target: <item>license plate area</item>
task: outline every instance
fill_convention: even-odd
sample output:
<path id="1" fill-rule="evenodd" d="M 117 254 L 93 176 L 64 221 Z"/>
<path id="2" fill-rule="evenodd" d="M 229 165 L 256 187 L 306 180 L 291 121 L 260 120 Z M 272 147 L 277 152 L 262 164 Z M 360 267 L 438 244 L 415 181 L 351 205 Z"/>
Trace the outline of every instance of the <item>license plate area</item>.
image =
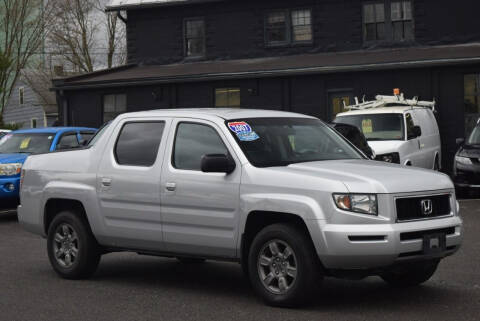
<path id="1" fill-rule="evenodd" d="M 433 234 L 425 235 L 423 239 L 423 251 L 425 255 L 435 255 L 443 253 L 446 249 L 446 234 L 442 233 L 436 233 L 438 234 Z"/>

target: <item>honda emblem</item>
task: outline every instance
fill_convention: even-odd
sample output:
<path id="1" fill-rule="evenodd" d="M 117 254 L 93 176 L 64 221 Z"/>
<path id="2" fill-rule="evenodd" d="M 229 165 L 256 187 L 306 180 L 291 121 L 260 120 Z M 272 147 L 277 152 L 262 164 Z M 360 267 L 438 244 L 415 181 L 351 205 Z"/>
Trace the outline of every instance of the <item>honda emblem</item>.
<path id="1" fill-rule="evenodd" d="M 422 214 L 425 216 L 428 216 L 432 214 L 433 212 L 433 203 L 431 199 L 425 199 L 427 200 L 422 200 L 421 203 Z"/>

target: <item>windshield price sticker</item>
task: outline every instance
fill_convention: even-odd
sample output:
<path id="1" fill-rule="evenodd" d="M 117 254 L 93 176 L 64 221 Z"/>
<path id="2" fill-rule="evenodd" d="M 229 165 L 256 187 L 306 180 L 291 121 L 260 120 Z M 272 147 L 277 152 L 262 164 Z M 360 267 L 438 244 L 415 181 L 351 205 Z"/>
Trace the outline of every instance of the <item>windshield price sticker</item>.
<path id="1" fill-rule="evenodd" d="M 372 120 L 370 119 L 364 119 L 362 122 L 362 130 L 364 134 L 368 134 L 373 132 L 373 127 Z"/>
<path id="2" fill-rule="evenodd" d="M 31 139 L 32 138 L 26 138 L 21 142 L 20 149 L 24 150 L 22 149 L 27 149 L 29 146 Z"/>
<path id="3" fill-rule="evenodd" d="M 230 122 L 232 123 L 228 123 L 228 128 L 236 134 L 240 141 L 254 141 L 259 139 L 260 138 L 252 129 L 250 125 L 249 125 L 245 122 Z"/>

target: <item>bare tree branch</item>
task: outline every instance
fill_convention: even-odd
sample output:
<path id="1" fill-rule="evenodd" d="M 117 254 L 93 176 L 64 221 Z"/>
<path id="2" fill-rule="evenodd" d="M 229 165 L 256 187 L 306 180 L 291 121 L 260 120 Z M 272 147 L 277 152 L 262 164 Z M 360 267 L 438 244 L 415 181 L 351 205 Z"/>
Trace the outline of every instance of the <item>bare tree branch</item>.
<path id="1" fill-rule="evenodd" d="M 34 56 L 38 54 L 43 44 L 44 35 L 48 30 L 46 22 L 49 20 L 50 10 L 52 6 L 48 0 L 2 0 L 0 3 L 0 33 L 4 36 L 0 43 L 0 51 L 4 60 L 8 62 L 8 66 L 3 66 L 0 70 L 0 107 L 2 110 L 12 92 L 14 83 L 17 79 L 19 74 L 22 69 L 26 68 Z"/>

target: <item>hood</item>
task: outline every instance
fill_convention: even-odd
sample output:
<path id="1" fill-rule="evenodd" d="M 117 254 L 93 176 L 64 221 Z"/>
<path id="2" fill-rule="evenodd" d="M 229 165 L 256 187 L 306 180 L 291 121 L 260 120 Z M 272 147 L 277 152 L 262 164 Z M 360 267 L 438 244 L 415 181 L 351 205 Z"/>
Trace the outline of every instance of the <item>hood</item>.
<path id="1" fill-rule="evenodd" d="M 471 158 L 479 158 L 480 160 L 480 146 L 478 145 L 472 146 L 474 145 L 463 145 L 459 150 L 457 154 L 459 156 Z"/>
<path id="2" fill-rule="evenodd" d="M 30 155 L 26 154 L 0 154 L 0 164 L 4 164 L 21 163 L 23 164 L 28 156 Z"/>
<path id="3" fill-rule="evenodd" d="M 391 141 L 368 141 L 369 146 L 373 149 L 376 155 L 382 155 L 397 152 L 400 148 L 405 142 L 406 141 L 397 140 L 393 140 Z"/>
<path id="4" fill-rule="evenodd" d="M 389 193 L 403 193 L 453 189 L 453 184 L 451 180 L 447 175 L 429 170 L 415 168 L 380 162 L 364 160 L 341 160 L 337 161 L 327 161 L 307 163 L 295 164 L 288 166 L 289 169 L 312 175 L 332 178 L 343 183 L 351 193 L 372 193 L 376 194 Z"/>

